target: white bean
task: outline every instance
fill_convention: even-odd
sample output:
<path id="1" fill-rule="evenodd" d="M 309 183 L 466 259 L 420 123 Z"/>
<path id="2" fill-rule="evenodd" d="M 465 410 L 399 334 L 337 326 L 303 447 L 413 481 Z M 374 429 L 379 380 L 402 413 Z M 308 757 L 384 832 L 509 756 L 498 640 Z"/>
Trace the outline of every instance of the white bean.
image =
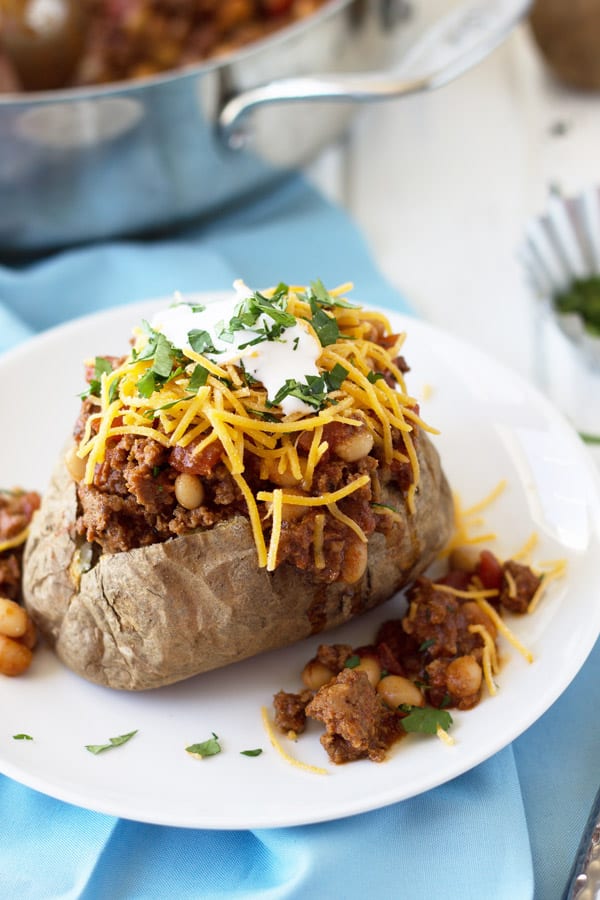
<path id="1" fill-rule="evenodd" d="M 86 461 L 77 455 L 77 446 L 75 445 L 70 447 L 65 456 L 65 464 L 68 471 L 74 481 L 78 482 L 82 480 L 85 474 L 86 468 Z"/>
<path id="2" fill-rule="evenodd" d="M 28 622 L 28 617 L 25 609 L 15 602 L 7 598 L 0 597 L 0 634 L 13 638 L 18 638 L 25 634 Z"/>
<path id="3" fill-rule="evenodd" d="M 395 709 L 402 705 L 416 706 L 421 707 L 425 705 L 425 699 L 420 689 L 411 681 L 403 676 L 394 675 L 390 675 L 381 679 L 377 686 L 377 690 L 386 704 L 392 708 Z"/>
<path id="4" fill-rule="evenodd" d="M 176 499 L 179 504 L 186 509 L 193 510 L 202 505 L 204 498 L 204 489 L 201 481 L 197 476 L 192 474 L 182 473 L 176 477 L 174 486 Z"/>
<path id="5" fill-rule="evenodd" d="M 8 676 L 16 676 L 22 674 L 30 665 L 32 658 L 32 651 L 22 643 L 4 635 L 0 634 L 0 674 Z"/>

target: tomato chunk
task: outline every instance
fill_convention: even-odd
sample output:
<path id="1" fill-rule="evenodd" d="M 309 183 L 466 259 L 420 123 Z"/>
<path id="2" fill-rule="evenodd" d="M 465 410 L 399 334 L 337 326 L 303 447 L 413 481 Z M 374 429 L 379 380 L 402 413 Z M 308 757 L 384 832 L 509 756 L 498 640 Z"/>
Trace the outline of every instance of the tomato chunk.
<path id="1" fill-rule="evenodd" d="M 480 558 L 476 568 L 476 573 L 485 589 L 491 589 L 500 590 L 502 583 L 503 574 L 501 564 L 494 554 L 488 550 L 483 550 L 480 555 Z"/>

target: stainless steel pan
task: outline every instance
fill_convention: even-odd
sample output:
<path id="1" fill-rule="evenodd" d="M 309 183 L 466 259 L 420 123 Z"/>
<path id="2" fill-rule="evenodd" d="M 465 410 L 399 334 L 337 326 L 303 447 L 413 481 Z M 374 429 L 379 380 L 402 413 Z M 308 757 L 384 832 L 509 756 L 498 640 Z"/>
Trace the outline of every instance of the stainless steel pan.
<path id="1" fill-rule="evenodd" d="M 500 42 L 528 9 L 529 0 L 484 0 L 459 7 L 441 21 L 388 74 L 383 69 L 391 64 L 402 22 L 402 3 L 395 0 L 333 0 L 310 18 L 226 58 L 158 77 L 99 88 L 0 96 L 0 252 L 38 250 L 102 238 L 160 230 L 218 210 L 243 195 L 258 191 L 308 160 L 343 131 L 357 103 L 394 98 L 444 84 L 485 56 Z"/>

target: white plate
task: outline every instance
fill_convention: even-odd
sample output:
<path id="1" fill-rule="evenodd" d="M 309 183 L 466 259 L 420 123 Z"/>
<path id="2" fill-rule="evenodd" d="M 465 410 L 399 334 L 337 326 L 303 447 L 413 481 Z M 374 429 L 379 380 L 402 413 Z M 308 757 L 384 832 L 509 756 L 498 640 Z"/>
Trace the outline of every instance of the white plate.
<path id="1" fill-rule="evenodd" d="M 424 418 L 442 430 L 437 442 L 451 483 L 466 505 L 482 498 L 503 477 L 509 488 L 486 514 L 486 524 L 498 534 L 497 551 L 505 556 L 516 550 L 534 530 L 540 535 L 536 560 L 568 559 L 568 577 L 552 584 L 535 615 L 515 619 L 512 627 L 536 657 L 530 666 L 506 644 L 497 697 L 486 697 L 474 711 L 453 714 L 455 746 L 448 747 L 436 739 L 412 736 L 399 743 L 385 764 L 363 761 L 340 767 L 331 766 L 319 742 L 317 724 L 296 743 L 282 742 L 297 759 L 328 769 L 325 777 L 292 767 L 273 750 L 262 726 L 261 712 L 278 689 L 300 689 L 299 673 L 323 636 L 145 695 L 120 693 L 89 684 L 63 668 L 47 649 L 40 648 L 26 677 L 0 680 L 0 771 L 18 781 L 60 799 L 98 811 L 156 824 L 223 829 L 285 826 L 328 820 L 384 806 L 438 786 L 483 761 L 517 737 L 551 705 L 579 671 L 600 630 L 600 502 L 597 475 L 579 439 L 548 403 L 526 383 L 470 347 L 416 320 L 390 315 L 395 329 L 407 329 L 406 355 L 411 367 L 408 386 L 418 396 L 428 384 L 432 397 L 422 404 Z M 54 460 L 73 424 L 83 383 L 82 360 L 90 355 L 123 353 L 132 326 L 157 307 L 150 301 L 78 320 L 40 336 L 0 359 L 0 406 L 7 422 L 0 445 L 0 469 L 3 486 L 21 485 L 43 490 Z M 380 622 L 398 614 L 399 600 L 395 600 L 328 635 L 324 640 L 367 643 Z M 186 754 L 184 746 L 207 739 L 213 731 L 221 738 L 222 754 L 199 761 Z M 137 728 L 140 732 L 127 744 L 96 757 L 83 748 Z M 250 759 L 239 751 L 263 747 L 262 755 Z M 13 734 L 30 733 L 34 741 L 15 741 Z"/>

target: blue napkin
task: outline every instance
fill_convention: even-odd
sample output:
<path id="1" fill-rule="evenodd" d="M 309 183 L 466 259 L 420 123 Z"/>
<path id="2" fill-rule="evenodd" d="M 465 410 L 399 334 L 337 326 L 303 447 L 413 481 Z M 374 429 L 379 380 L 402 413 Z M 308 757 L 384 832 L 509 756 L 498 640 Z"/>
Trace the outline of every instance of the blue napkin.
<path id="1" fill-rule="evenodd" d="M 599 778 L 600 719 L 590 713 L 600 679 L 600 649 L 598 645 L 574 683 L 552 709 L 512 746 L 452 782 L 413 799 L 371 813 L 315 826 L 247 832 L 216 832 L 152 826 L 101 815 L 56 801 L 0 775 L 0 897 L 24 900 L 117 900 L 251 898 L 345 898 L 390 897 L 411 900 L 531 900 L 559 900 Z M 0 349 L 10 348 L 37 331 L 89 311 L 172 292 L 228 288 L 236 276 L 257 287 L 284 279 L 301 283 L 316 276 L 331 284 L 352 278 L 361 299 L 407 312 L 406 304 L 378 272 L 359 233 L 345 215 L 298 177 L 261 200 L 199 228 L 162 241 L 113 243 L 72 250 L 23 267 L 0 267 Z"/>

